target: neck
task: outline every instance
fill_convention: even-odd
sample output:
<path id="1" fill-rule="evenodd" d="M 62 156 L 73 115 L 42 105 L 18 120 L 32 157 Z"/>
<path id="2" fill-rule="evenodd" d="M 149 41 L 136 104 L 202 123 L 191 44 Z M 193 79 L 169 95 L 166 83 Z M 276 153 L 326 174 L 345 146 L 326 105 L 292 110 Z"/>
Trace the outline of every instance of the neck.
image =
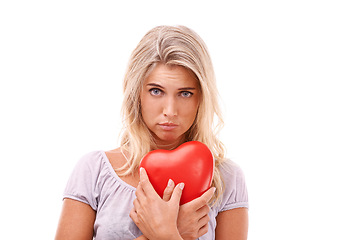
<path id="1" fill-rule="evenodd" d="M 157 149 L 172 150 L 176 148 L 181 145 L 181 144 L 185 142 L 185 136 L 183 136 L 178 139 L 172 142 L 167 142 L 155 139 L 155 148 Z"/>

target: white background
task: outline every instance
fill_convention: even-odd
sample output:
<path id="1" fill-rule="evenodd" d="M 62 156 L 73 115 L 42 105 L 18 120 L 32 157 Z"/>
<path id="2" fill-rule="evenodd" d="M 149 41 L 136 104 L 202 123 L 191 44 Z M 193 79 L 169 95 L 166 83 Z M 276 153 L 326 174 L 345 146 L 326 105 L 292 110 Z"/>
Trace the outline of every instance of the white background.
<path id="1" fill-rule="evenodd" d="M 121 84 L 129 55 L 143 35 L 154 26 L 166 24 L 180 24 L 188 26 L 200 34 L 207 44 L 215 67 L 226 123 L 221 136 L 228 149 L 228 156 L 237 162 L 245 172 L 250 200 L 250 218 L 249 239 L 360 239 L 360 195 L 359 190 L 360 124 L 360 9 L 355 1 L 326 1 L 314 0 L 290 1 L 171 1 L 8 1 L 0 2 L 0 93 L 1 115 L 0 135 L 1 157 L 1 239 L 53 239 L 62 204 L 62 194 L 67 180 L 77 160 L 88 151 L 115 149 L 120 126 Z"/>

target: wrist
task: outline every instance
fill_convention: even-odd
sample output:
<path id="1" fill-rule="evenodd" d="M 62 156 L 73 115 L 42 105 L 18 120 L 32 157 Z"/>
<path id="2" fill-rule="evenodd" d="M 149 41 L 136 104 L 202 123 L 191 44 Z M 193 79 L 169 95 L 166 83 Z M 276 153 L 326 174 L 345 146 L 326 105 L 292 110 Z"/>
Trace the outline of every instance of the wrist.
<path id="1" fill-rule="evenodd" d="M 167 235 L 166 233 L 167 237 L 164 239 L 169 240 L 183 240 L 177 227 L 177 226 L 176 222 L 175 224 L 170 227 L 169 225 L 167 230 L 166 228 Z"/>
<path id="2" fill-rule="evenodd" d="M 169 231 L 168 231 L 166 235 L 165 233 L 161 239 L 168 240 L 183 240 L 183 239 L 180 234 L 177 228 L 173 229 L 175 230 Z M 157 239 L 153 239 L 155 240 L 159 240 L 159 238 L 155 238 Z"/>
<path id="3" fill-rule="evenodd" d="M 183 240 L 183 239 L 178 231 L 177 230 L 177 234 L 173 235 L 172 234 L 171 240 Z"/>
<path id="4" fill-rule="evenodd" d="M 133 240 L 150 240 L 148 238 L 143 235 L 141 235 L 141 236 Z"/>
<path id="5" fill-rule="evenodd" d="M 183 239 L 178 231 L 177 230 L 177 234 L 175 238 L 173 239 L 176 240 L 174 239 L 179 240 L 183 240 Z"/>

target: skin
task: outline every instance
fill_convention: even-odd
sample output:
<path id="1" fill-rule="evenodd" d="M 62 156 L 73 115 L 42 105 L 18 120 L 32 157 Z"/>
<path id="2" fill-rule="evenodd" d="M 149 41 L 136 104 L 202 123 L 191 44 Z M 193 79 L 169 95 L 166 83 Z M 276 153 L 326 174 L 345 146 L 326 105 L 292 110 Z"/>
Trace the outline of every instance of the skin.
<path id="1" fill-rule="evenodd" d="M 159 148 L 168 149 L 176 147 L 184 142 L 184 134 L 192 125 L 196 117 L 199 104 L 200 91 L 197 80 L 192 72 L 180 66 L 170 66 L 158 64 L 148 76 L 144 82 L 140 97 L 141 105 L 141 111 L 144 122 L 150 130 Z"/>
<path id="2" fill-rule="evenodd" d="M 130 216 L 134 222 L 148 239 L 169 240 L 175 240 L 182 239 L 177 227 L 177 221 L 179 209 L 179 203 L 184 185 L 183 183 L 176 186 L 169 200 L 164 202 L 156 193 L 149 181 L 145 171 L 142 167 L 140 170 L 140 182 L 136 191 L 136 198 L 134 201 L 134 207 L 131 211 Z"/>
<path id="3" fill-rule="evenodd" d="M 200 93 L 199 87 L 194 75 L 183 67 L 175 66 L 169 66 L 158 64 L 145 80 L 141 93 L 141 108 L 144 121 L 150 130 L 159 149 L 172 149 L 184 142 L 184 134 L 191 126 L 195 120 L 199 103 Z M 137 170 L 134 175 L 120 177 L 123 181 L 137 188 L 134 206 L 129 215 L 144 234 L 136 239 L 197 239 L 208 231 L 209 214 L 210 209 L 208 203 L 216 189 L 211 188 L 200 197 L 183 205 L 179 206 L 183 186 L 179 184 L 175 186 L 171 179 L 162 198 L 158 196 L 148 179 L 146 172 L 142 169 L 139 174 Z M 88 204 L 69 199 L 65 199 L 55 239 L 60 240 L 88 240 L 92 239 L 96 213 Z M 215 232 L 216 240 L 242 240 L 247 239 L 248 225 L 248 213 L 245 207 L 221 212 L 216 217 L 217 225 Z M 120 148 L 105 152 L 114 169 L 120 168 L 127 162 Z"/>

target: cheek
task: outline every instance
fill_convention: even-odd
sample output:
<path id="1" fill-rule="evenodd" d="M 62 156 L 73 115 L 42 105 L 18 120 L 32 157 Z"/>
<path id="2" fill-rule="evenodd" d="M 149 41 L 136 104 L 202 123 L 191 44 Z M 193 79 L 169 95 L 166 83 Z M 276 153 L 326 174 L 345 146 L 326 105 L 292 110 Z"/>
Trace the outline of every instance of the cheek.
<path id="1" fill-rule="evenodd" d="M 141 112 L 143 117 L 145 121 L 148 120 L 150 120 L 154 118 L 153 116 L 157 114 L 158 110 L 158 108 L 159 104 L 156 104 L 153 99 L 152 99 L 146 95 L 141 97 Z"/>
<path id="2" fill-rule="evenodd" d="M 194 121 L 194 120 L 196 117 L 198 110 L 199 105 L 197 104 L 199 103 L 195 102 L 189 105 L 183 105 L 187 107 L 183 109 L 186 113 L 186 117 L 187 117 L 189 121 Z M 192 125 L 192 122 L 191 123 Z"/>

